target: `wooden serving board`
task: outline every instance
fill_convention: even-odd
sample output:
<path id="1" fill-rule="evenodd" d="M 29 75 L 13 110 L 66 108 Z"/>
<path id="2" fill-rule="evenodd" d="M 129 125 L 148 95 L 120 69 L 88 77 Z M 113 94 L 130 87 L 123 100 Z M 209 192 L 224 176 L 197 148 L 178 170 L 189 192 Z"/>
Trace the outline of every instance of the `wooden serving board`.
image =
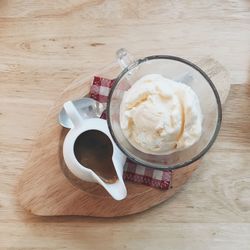
<path id="1" fill-rule="evenodd" d="M 62 107 L 63 103 L 69 100 L 77 99 L 88 93 L 92 78 L 84 79 L 81 77 L 76 80 L 66 89 L 60 95 L 53 106 L 49 111 L 42 130 L 39 135 L 29 158 L 27 162 L 27 166 L 20 179 L 18 187 L 18 195 L 21 205 L 33 214 L 44 216 L 75 215 L 79 215 L 103 217 L 109 217 L 122 216 L 137 213 L 150 208 L 166 200 L 176 193 L 187 180 L 198 166 L 201 161 L 198 161 L 186 167 L 173 171 L 172 186 L 169 190 L 164 191 L 143 185 L 127 182 L 128 196 L 123 201 L 114 201 L 98 184 L 83 182 L 72 175 L 65 166 L 62 154 L 62 146 L 64 138 L 68 130 L 62 128 L 57 122 L 58 114 Z M 228 74 L 219 63 L 210 58 L 206 58 L 197 63 L 210 77 L 215 84 L 224 103 L 229 92 L 230 86 Z M 97 75 L 109 77 L 116 76 L 117 72 L 116 66 L 112 65 Z"/>

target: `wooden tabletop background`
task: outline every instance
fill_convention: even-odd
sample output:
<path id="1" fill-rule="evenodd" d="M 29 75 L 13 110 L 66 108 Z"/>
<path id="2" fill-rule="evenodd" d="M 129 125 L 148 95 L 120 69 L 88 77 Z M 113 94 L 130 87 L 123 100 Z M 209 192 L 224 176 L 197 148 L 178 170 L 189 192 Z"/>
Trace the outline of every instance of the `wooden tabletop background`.
<path id="1" fill-rule="evenodd" d="M 159 206 L 141 214 L 115 219 L 108 219 L 77 217 L 62 217 L 42 218 L 31 215 L 22 209 L 17 202 L 15 190 L 18 178 L 22 172 L 37 134 L 41 128 L 44 117 L 57 96 L 71 81 L 81 74 L 90 75 L 114 60 L 114 52 L 123 46 L 137 57 L 155 54 L 172 54 L 196 61 L 208 55 L 222 63 L 229 72 L 233 84 L 250 84 L 250 0 L 204 0 L 198 1 L 182 0 L 131 1 L 75 0 L 40 1 L 32 0 L 0 0 L 0 249 L 159 249 L 250 249 L 250 180 L 248 144 L 243 140 L 245 153 L 241 155 L 241 143 L 236 140 L 239 149 L 231 152 L 238 156 L 238 161 L 231 164 L 228 172 L 219 168 L 216 160 L 199 168 L 189 182 L 175 197 Z M 228 164 L 220 154 L 223 139 L 219 140 L 212 149 L 217 151 L 222 163 Z"/>

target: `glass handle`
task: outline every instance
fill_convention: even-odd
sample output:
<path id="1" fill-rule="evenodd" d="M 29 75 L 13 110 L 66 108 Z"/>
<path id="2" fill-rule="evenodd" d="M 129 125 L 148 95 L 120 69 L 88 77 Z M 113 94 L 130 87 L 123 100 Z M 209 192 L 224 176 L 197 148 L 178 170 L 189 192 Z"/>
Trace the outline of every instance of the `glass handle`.
<path id="1" fill-rule="evenodd" d="M 116 52 L 116 54 L 117 60 L 122 70 L 123 70 L 136 61 L 135 60 L 134 58 L 126 49 L 122 48 L 120 49 Z"/>

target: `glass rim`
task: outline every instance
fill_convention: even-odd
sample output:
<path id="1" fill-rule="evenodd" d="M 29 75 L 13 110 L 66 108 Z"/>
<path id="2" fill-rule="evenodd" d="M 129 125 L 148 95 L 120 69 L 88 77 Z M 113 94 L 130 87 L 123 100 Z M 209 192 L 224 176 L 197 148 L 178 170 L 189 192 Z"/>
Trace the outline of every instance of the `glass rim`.
<path id="1" fill-rule="evenodd" d="M 107 122 L 109 130 L 113 139 L 120 150 L 131 160 L 136 163 L 144 166 L 150 168 L 161 170 L 172 170 L 184 167 L 193 163 L 198 160 L 205 155 L 214 143 L 218 135 L 221 126 L 222 118 L 222 108 L 220 98 L 217 90 L 213 82 L 203 70 L 199 67 L 193 63 L 185 59 L 176 56 L 166 55 L 154 55 L 152 56 L 148 56 L 144 58 L 136 60 L 135 62 L 128 66 L 114 79 L 114 83 L 111 89 L 108 97 L 107 108 Z M 151 60 L 155 60 L 156 59 L 166 59 L 180 62 L 185 64 L 191 67 L 197 71 L 203 76 L 210 86 L 214 94 L 217 103 L 218 113 L 216 127 L 212 136 L 208 144 L 197 154 L 189 160 L 176 164 L 168 166 L 164 166 L 164 164 L 157 164 L 157 166 L 154 166 L 154 163 L 149 163 L 143 160 L 138 157 L 133 156 L 120 144 L 115 135 L 113 131 L 110 117 L 111 99 L 113 95 L 115 89 L 119 82 L 124 76 L 128 72 L 136 67 L 141 64 Z"/>

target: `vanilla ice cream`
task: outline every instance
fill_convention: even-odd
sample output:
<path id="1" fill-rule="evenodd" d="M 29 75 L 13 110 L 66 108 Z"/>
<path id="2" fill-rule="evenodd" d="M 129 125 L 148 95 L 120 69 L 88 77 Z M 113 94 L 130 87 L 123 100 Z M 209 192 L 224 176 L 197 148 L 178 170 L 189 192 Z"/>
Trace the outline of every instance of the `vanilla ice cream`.
<path id="1" fill-rule="evenodd" d="M 202 114 L 198 98 L 194 91 L 188 85 L 168 79 L 158 74 L 151 74 L 145 76 L 140 79 L 129 89 L 125 93 L 123 97 L 120 109 L 120 123 L 123 133 L 132 145 L 142 152 L 153 154 L 167 154 L 184 149 L 192 145 L 199 140 L 202 130 Z"/>

